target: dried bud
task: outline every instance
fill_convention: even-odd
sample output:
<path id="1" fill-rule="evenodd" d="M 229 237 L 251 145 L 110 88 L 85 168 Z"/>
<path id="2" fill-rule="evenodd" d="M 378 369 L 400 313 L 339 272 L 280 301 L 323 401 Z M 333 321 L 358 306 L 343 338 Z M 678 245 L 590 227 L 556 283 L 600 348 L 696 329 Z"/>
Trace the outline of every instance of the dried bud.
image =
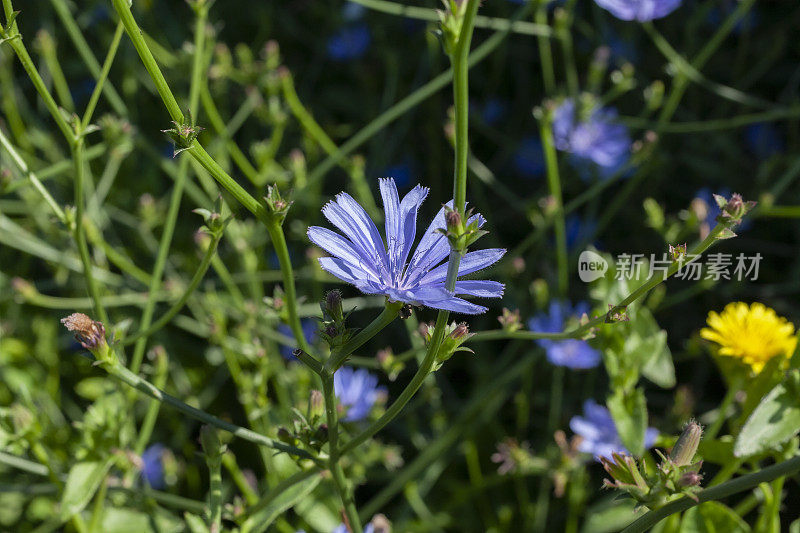
<path id="1" fill-rule="evenodd" d="M 74 313 L 66 317 L 61 319 L 61 323 L 70 331 L 75 332 L 75 337 L 85 349 L 94 352 L 106 345 L 105 329 L 102 323 L 97 321 L 92 320 L 89 316 L 81 313 Z"/>
<path id="2" fill-rule="evenodd" d="M 513 332 L 523 328 L 520 319 L 520 314 L 519 310 L 510 311 L 508 308 L 503 308 L 503 314 L 498 317 L 498 321 L 501 325 L 504 331 Z"/>
<path id="3" fill-rule="evenodd" d="M 457 232 L 461 224 L 462 220 L 461 216 L 457 210 L 451 209 L 446 208 L 446 213 L 445 218 L 448 230 L 452 231 Z"/>
<path id="4" fill-rule="evenodd" d="M 669 247 L 669 252 L 673 260 L 674 261 L 678 261 L 682 260 L 685 256 L 687 251 L 687 246 L 685 242 L 684 244 L 680 244 L 674 246 L 670 244 Z"/>
<path id="5" fill-rule="evenodd" d="M 697 472 L 692 470 L 693 471 L 688 471 L 683 474 L 680 479 L 679 484 L 682 487 L 693 487 L 697 486 L 702 482 L 703 476 Z"/>
<path id="6" fill-rule="evenodd" d="M 412 306 L 409 304 L 404 304 L 399 311 L 399 317 L 404 320 L 408 319 L 412 316 L 413 310 Z"/>
<path id="7" fill-rule="evenodd" d="M 696 421 L 691 420 L 686 426 L 672 449 L 669 458 L 676 466 L 685 466 L 691 464 L 697 451 L 702 435 L 703 429 Z"/>
<path id="8" fill-rule="evenodd" d="M 263 199 L 268 212 L 280 225 L 287 215 L 289 209 L 293 202 L 287 200 L 282 197 L 278 189 L 277 185 L 273 185 L 267 187 L 267 194 Z"/>

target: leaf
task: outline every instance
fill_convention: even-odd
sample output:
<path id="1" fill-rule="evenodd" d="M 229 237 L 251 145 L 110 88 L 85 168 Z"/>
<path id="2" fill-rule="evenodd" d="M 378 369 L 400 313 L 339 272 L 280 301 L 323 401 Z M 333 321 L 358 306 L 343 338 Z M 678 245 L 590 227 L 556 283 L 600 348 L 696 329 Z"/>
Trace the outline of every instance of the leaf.
<path id="1" fill-rule="evenodd" d="M 612 498 L 590 507 L 585 514 L 586 518 L 581 529 L 581 533 L 614 533 L 623 529 L 636 519 L 637 517 L 634 511 L 635 503 L 630 499 L 614 502 Z"/>
<path id="2" fill-rule="evenodd" d="M 62 520 L 66 521 L 83 510 L 95 494 L 113 461 L 112 457 L 105 461 L 81 462 L 73 465 L 69 471 L 62 498 L 60 516 Z"/>
<path id="3" fill-rule="evenodd" d="M 617 391 L 608 399 L 607 404 L 623 445 L 635 456 L 641 456 L 644 451 L 644 440 L 647 427 L 647 416 L 646 401 L 642 389 L 637 389 L 627 395 L 621 391 Z"/>
<path id="4" fill-rule="evenodd" d="M 187 512 L 183 514 L 186 524 L 191 532 L 192 533 L 208 533 L 209 530 L 204 520 L 200 517 L 191 513 Z"/>
<path id="5" fill-rule="evenodd" d="M 711 501 L 692 508 L 685 512 L 682 520 L 680 529 L 681 533 L 749 533 L 751 529 L 732 509 L 718 502 Z"/>
<path id="6" fill-rule="evenodd" d="M 131 509 L 122 508 L 106 507 L 103 513 L 103 517 L 100 530 L 104 533 L 144 533 L 148 532 L 169 533 L 177 533 L 184 530 L 184 524 L 173 515 L 163 511 L 158 511 L 154 514 L 145 513 Z"/>
<path id="7" fill-rule="evenodd" d="M 267 506 L 255 513 L 246 520 L 241 529 L 245 532 L 259 533 L 265 531 L 272 522 L 285 511 L 291 508 L 298 502 L 303 499 L 315 489 L 322 479 L 320 475 L 314 475 L 291 486 L 276 496 Z"/>
<path id="8" fill-rule="evenodd" d="M 744 457 L 760 453 L 770 449 L 790 439 L 800 431 L 800 399 L 792 387 L 785 382 L 777 385 L 766 395 L 747 420 L 737 438 L 734 448 L 734 456 L 739 457 Z"/>

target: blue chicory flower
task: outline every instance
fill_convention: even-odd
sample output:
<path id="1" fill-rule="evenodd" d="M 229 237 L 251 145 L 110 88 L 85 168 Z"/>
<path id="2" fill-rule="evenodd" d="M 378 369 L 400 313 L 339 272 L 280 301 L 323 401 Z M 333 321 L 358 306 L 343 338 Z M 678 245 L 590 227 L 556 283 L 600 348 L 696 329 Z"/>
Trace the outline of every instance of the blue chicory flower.
<path id="1" fill-rule="evenodd" d="M 369 29 L 366 24 L 356 24 L 356 25 L 345 27 L 329 39 L 327 45 L 327 50 L 329 58 L 335 61 L 348 61 L 357 59 L 363 56 L 370 46 L 372 37 Z"/>
<path id="2" fill-rule="evenodd" d="M 538 137 L 525 137 L 520 143 L 513 156 L 513 164 L 515 169 L 521 176 L 535 178 L 543 175 L 546 169 L 543 148 L 542 144 Z"/>
<path id="3" fill-rule="evenodd" d="M 334 373 L 334 391 L 339 403 L 347 409 L 344 421 L 358 421 L 366 418 L 377 399 L 386 392 L 384 388 L 378 386 L 378 378 L 364 369 L 354 369 L 350 367 L 342 367 Z"/>
<path id="4" fill-rule="evenodd" d="M 553 135 L 556 149 L 571 153 L 579 163 L 590 162 L 597 166 L 602 178 L 607 178 L 621 169 L 627 162 L 630 156 L 631 140 L 627 129 L 624 125 L 615 123 L 618 114 L 615 108 L 596 107 L 589 112 L 587 118 L 581 118 L 574 100 L 566 99 L 555 111 L 553 117 Z"/>
<path id="5" fill-rule="evenodd" d="M 301 326 L 305 339 L 309 344 L 313 344 L 316 339 L 318 332 L 318 327 L 316 323 L 313 319 L 305 319 L 301 321 Z M 293 352 L 295 348 L 287 345 L 281 344 L 279 350 L 283 358 L 287 360 L 294 360 Z M 278 332 L 287 337 L 291 338 L 295 338 L 290 326 L 282 322 L 278 327 Z"/>
<path id="6" fill-rule="evenodd" d="M 461 299 L 458 295 L 497 298 L 503 296 L 504 284 L 488 280 L 457 280 L 454 293 L 447 291 L 445 285 L 450 247 L 447 237 L 437 230 L 446 228 L 444 206 L 439 212 L 422 237 L 409 261 L 408 258 L 415 240 L 417 211 L 430 190 L 417 184 L 400 202 L 396 184 L 392 178 L 379 179 L 384 208 L 387 248 L 377 228 L 364 209 L 348 194 L 340 193 L 335 199 L 324 206 L 322 212 L 345 236 L 321 227 L 311 226 L 307 233 L 310 240 L 334 256 L 318 259 L 322 268 L 340 279 L 353 285 L 366 294 L 383 294 L 393 301 L 469 314 L 484 313 L 488 308 Z M 504 255 L 505 249 L 486 249 L 467 253 L 461 259 L 458 276 L 463 276 L 491 266 Z M 486 221 L 478 214 L 472 216 L 469 221 L 477 221 L 481 227 Z"/>
<path id="7" fill-rule="evenodd" d="M 146 449 L 142 455 L 142 468 L 141 472 L 143 480 L 154 489 L 160 489 L 165 486 L 163 462 L 162 461 L 166 448 L 163 444 L 155 443 Z"/>
<path id="8" fill-rule="evenodd" d="M 583 406 L 584 416 L 574 416 L 570 421 L 570 429 L 582 438 L 578 446 L 578 450 L 584 453 L 592 454 L 596 459 L 604 457 L 612 460 L 612 452 L 630 454 L 622 443 L 615 424 L 608 409 L 591 400 L 587 400 Z M 658 431 L 654 428 L 646 428 L 644 442 L 646 448 L 652 448 L 658 435 Z"/>
<path id="9" fill-rule="evenodd" d="M 682 0 L 595 0 L 596 4 L 602 8 L 610 12 L 616 17 L 620 19 L 629 21 L 634 20 L 641 22 L 657 19 L 668 15 L 681 5 Z"/>
<path id="10" fill-rule="evenodd" d="M 548 360 L 553 365 L 567 367 L 573 369 L 587 369 L 596 367 L 601 361 L 601 353 L 593 348 L 584 340 L 574 339 L 556 340 L 540 339 L 535 342 L 544 349 Z M 571 317 L 579 317 L 590 312 L 589 305 L 582 301 L 573 307 L 567 302 L 554 300 L 550 302 L 549 313 L 541 313 L 529 321 L 528 326 L 531 331 L 549 333 L 554 333 L 563 331 L 567 321 Z"/>

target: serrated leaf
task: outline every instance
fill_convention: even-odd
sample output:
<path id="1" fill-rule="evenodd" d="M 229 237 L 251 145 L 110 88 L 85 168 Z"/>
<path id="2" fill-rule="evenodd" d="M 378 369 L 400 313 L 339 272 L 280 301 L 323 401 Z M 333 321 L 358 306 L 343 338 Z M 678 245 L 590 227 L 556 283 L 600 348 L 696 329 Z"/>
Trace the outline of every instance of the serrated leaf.
<path id="1" fill-rule="evenodd" d="M 84 509 L 96 492 L 113 462 L 113 457 L 103 461 L 81 462 L 72 466 L 68 474 L 61 502 L 60 517 L 64 522 Z"/>
<path id="2" fill-rule="evenodd" d="M 739 457 L 745 457 L 764 452 L 792 438 L 800 432 L 800 398 L 784 383 L 780 383 L 771 390 L 762 400 L 746 421 L 734 445 L 734 456 Z"/>
<path id="3" fill-rule="evenodd" d="M 680 529 L 681 533 L 749 533 L 751 530 L 750 526 L 730 508 L 718 502 L 711 501 L 692 508 L 685 512 L 682 520 Z"/>

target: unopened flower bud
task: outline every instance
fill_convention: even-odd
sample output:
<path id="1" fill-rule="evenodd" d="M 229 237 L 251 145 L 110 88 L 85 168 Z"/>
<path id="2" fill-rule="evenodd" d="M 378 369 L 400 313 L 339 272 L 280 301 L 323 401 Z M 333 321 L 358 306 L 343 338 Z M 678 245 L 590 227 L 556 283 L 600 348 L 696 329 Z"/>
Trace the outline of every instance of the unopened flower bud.
<path id="1" fill-rule="evenodd" d="M 696 421 L 692 420 L 687 424 L 672 450 L 669 457 L 672 462 L 678 466 L 683 466 L 691 464 L 697 451 L 702 435 L 702 427 Z"/>
<path id="2" fill-rule="evenodd" d="M 284 427 L 279 427 L 277 434 L 278 439 L 283 442 L 289 444 L 294 444 L 295 440 L 294 436 L 290 433 L 288 429 Z"/>
<path id="3" fill-rule="evenodd" d="M 681 487 L 692 487 L 697 486 L 702 482 L 703 476 L 697 472 L 692 470 L 684 473 L 681 477 L 679 483 Z"/>
<path id="4" fill-rule="evenodd" d="M 458 231 L 462 221 L 461 216 L 457 210 L 453 209 L 447 209 L 446 212 L 445 218 L 448 230 L 453 231 Z"/>
<path id="5" fill-rule="evenodd" d="M 312 421 L 315 417 L 320 418 L 325 414 L 324 402 L 324 398 L 322 392 L 318 390 L 312 390 L 310 395 L 309 406 L 309 414 Z"/>
<path id="6" fill-rule="evenodd" d="M 200 442 L 204 452 L 209 459 L 215 459 L 219 460 L 225 451 L 225 447 L 220 438 L 218 430 L 212 426 L 208 425 L 201 426 L 200 435 Z"/>
<path id="7" fill-rule="evenodd" d="M 456 328 L 450 333 L 450 337 L 457 340 L 463 338 L 469 334 L 469 330 L 466 323 L 461 323 L 456 326 Z"/>
<path id="8" fill-rule="evenodd" d="M 323 317 L 334 322 L 340 322 L 343 320 L 342 297 L 342 293 L 337 288 L 326 293 L 322 306 Z"/>

